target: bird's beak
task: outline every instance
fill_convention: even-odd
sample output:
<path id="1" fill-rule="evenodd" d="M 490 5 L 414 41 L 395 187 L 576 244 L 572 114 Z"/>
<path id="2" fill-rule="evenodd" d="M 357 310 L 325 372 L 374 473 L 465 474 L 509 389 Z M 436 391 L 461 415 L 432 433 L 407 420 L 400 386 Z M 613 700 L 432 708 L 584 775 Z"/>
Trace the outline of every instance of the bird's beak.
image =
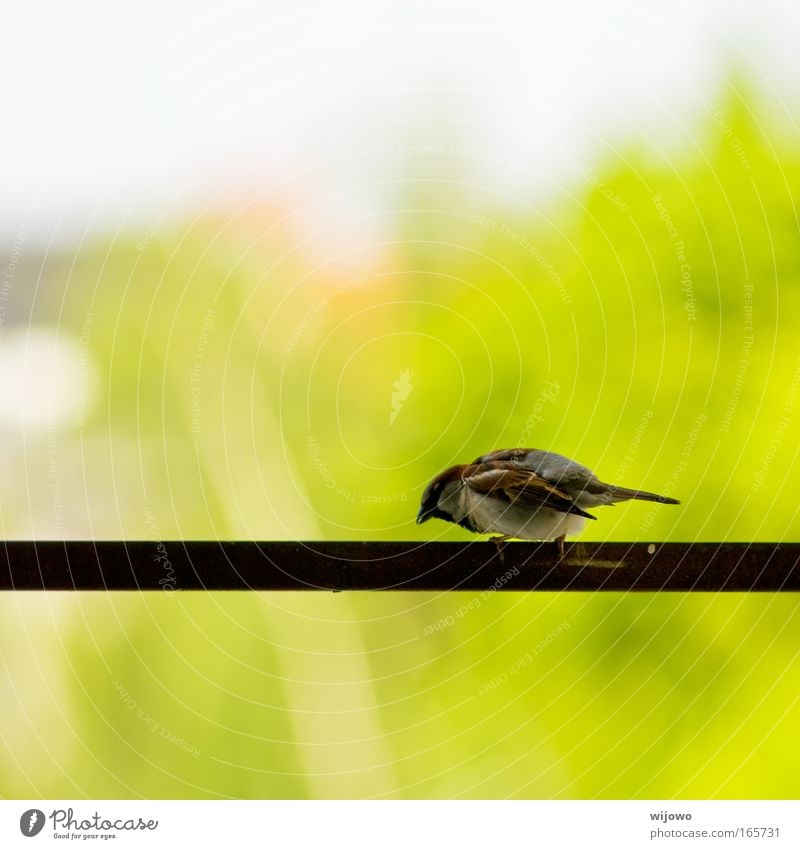
<path id="1" fill-rule="evenodd" d="M 425 509 L 421 507 L 418 513 L 416 520 L 416 524 L 420 525 L 429 520 L 432 516 L 431 511 Z"/>

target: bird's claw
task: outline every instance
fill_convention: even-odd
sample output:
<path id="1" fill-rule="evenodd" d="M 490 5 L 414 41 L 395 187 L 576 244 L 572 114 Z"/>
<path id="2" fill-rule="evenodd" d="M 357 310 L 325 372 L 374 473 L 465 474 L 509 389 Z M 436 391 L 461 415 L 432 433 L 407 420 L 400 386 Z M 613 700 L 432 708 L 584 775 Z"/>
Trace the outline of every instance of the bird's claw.
<path id="1" fill-rule="evenodd" d="M 491 536 L 491 540 L 495 545 L 500 562 L 504 565 L 503 543 L 507 541 L 510 537 L 503 535 Z"/>

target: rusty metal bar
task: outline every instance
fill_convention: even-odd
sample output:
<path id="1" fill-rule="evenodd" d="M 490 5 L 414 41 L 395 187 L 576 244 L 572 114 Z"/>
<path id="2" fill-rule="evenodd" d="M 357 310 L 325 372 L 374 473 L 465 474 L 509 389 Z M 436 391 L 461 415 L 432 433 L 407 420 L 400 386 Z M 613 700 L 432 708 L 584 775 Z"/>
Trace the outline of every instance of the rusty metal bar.
<path id="1" fill-rule="evenodd" d="M 800 543 L 579 543 L 569 546 L 561 561 L 554 543 L 507 543 L 500 557 L 494 543 L 407 542 L 75 541 L 11 541 L 4 543 L 5 563 L 0 569 L 0 590 L 180 591 L 197 590 L 361 590 L 444 591 L 448 590 L 581 591 L 800 591 Z"/>

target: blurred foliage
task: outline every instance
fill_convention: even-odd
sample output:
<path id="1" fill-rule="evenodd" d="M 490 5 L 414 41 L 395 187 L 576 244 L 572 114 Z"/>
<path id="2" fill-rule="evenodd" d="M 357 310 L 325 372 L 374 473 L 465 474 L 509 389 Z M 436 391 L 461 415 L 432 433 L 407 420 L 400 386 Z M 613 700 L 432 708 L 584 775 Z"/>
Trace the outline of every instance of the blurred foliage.
<path id="1" fill-rule="evenodd" d="M 761 123 L 746 97 L 730 96 L 710 108 L 704 125 L 679 152 L 639 142 L 588 163 L 569 153 L 574 177 L 545 202 L 508 197 L 444 174 L 459 168 L 444 152 L 421 162 L 400 191 L 394 242 L 338 262 L 311 249 L 282 208 L 215 217 L 82 251 L 69 271 L 59 333 L 84 334 L 102 389 L 86 420 L 57 434 L 70 535 L 98 537 L 464 539 L 466 531 L 439 523 L 413 525 L 420 490 L 439 469 L 494 448 L 524 444 L 558 450 L 588 465 L 609 481 L 666 492 L 683 500 L 680 508 L 631 504 L 602 512 L 586 539 L 797 540 L 800 269 L 800 146 L 784 129 Z M 7 797 L 477 797 L 610 798 L 795 797 L 800 771 L 794 749 L 800 726 L 797 692 L 800 613 L 792 597 L 488 595 L 467 613 L 468 594 L 294 596 L 162 593 L 139 598 L 82 596 L 4 599 L 0 631 L 6 665 L 4 743 L 10 754 L 0 765 L 0 792 Z M 8 536 L 55 535 L 27 453 L 26 468 L 4 482 L 6 504 L 24 476 L 42 508 L 4 519 Z"/>

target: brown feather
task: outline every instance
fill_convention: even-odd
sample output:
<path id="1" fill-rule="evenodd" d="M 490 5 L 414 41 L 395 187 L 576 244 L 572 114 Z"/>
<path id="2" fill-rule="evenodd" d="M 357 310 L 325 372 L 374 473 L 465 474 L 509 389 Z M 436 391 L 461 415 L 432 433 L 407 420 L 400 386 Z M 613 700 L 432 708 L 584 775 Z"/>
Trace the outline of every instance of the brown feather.
<path id="1" fill-rule="evenodd" d="M 533 508 L 547 508 L 592 519 L 597 518 L 578 507 L 569 495 L 546 481 L 535 473 L 523 470 L 511 462 L 496 461 L 465 467 L 462 473 L 462 481 L 475 492 L 482 495 L 491 495 L 502 498 L 511 503 Z"/>

